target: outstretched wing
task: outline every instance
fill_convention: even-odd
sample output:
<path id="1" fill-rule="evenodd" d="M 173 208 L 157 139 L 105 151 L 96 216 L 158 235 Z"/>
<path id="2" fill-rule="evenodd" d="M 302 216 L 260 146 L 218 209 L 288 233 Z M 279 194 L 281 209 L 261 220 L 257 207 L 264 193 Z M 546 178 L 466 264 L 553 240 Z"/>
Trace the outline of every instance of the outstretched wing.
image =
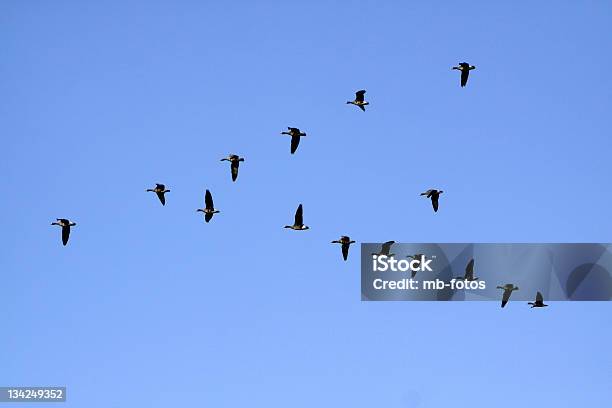
<path id="1" fill-rule="evenodd" d="M 536 295 L 536 303 L 543 303 L 543 295 L 538 291 Z"/>
<path id="2" fill-rule="evenodd" d="M 206 222 L 208 223 L 213 217 L 214 214 L 212 213 L 206 213 L 204 217 Z"/>
<path id="3" fill-rule="evenodd" d="M 343 259 L 346 261 L 348 257 L 349 248 L 350 244 L 347 243 L 343 243 L 341 247 L 342 251 Z"/>
<path id="4" fill-rule="evenodd" d="M 355 101 L 358 102 L 363 102 L 364 100 L 364 94 L 367 92 L 364 90 L 360 90 L 356 92 L 356 96 Z"/>
<path id="5" fill-rule="evenodd" d="M 438 197 L 432 195 L 431 197 L 433 209 L 434 209 L 434 212 L 437 212 L 438 210 L 439 205 L 438 201 Z"/>
<path id="6" fill-rule="evenodd" d="M 474 270 L 473 272 L 474 264 L 474 259 L 471 259 L 468 263 L 465 270 L 465 279 L 470 280 L 472 280 L 474 275 Z"/>
<path id="7" fill-rule="evenodd" d="M 158 197 L 161 203 L 161 204 L 165 206 L 165 193 L 164 193 L 160 191 L 156 192 L 156 194 Z"/>
<path id="8" fill-rule="evenodd" d="M 394 241 L 388 241 L 382 244 L 381 253 L 382 254 L 388 255 L 390 252 L 391 246 L 396 242 Z"/>
<path id="9" fill-rule="evenodd" d="M 213 210 L 214 210 L 214 206 L 212 196 L 209 190 L 206 190 L 205 197 L 205 205 L 206 209 Z"/>
<path id="10" fill-rule="evenodd" d="M 468 79 L 469 73 L 469 69 L 466 69 L 465 66 L 463 70 L 461 70 L 461 87 L 462 87 L 466 86 Z"/>
<path id="11" fill-rule="evenodd" d="M 232 181 L 236 181 L 236 180 L 238 176 L 239 165 L 239 161 L 238 160 L 235 160 L 231 161 L 231 169 Z"/>
<path id="12" fill-rule="evenodd" d="M 421 196 L 426 196 L 428 198 L 432 195 L 430 194 L 434 191 L 431 189 L 430 189 L 425 192 L 421 193 Z"/>
<path id="13" fill-rule="evenodd" d="M 64 246 L 66 245 L 69 239 L 70 231 L 70 227 L 69 225 L 65 225 L 63 226 L 62 227 L 62 242 Z"/>
<path id="14" fill-rule="evenodd" d="M 291 154 L 294 154 L 297 149 L 300 142 L 300 136 L 298 135 L 292 135 L 291 142 Z"/>
<path id="15" fill-rule="evenodd" d="M 294 224 L 295 226 L 299 226 L 303 225 L 303 209 L 302 204 L 300 204 L 297 209 L 295 215 Z"/>
<path id="16" fill-rule="evenodd" d="M 502 308 L 505 307 L 505 306 L 509 300 L 510 297 L 512 293 L 512 290 L 510 289 L 505 289 L 503 293 L 502 301 L 501 306 Z"/>

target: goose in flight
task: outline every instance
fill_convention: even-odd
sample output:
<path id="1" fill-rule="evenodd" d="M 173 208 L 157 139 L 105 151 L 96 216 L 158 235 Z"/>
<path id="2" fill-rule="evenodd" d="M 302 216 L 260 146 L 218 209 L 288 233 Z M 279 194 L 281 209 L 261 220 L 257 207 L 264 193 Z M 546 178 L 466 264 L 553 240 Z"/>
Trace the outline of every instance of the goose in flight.
<path id="1" fill-rule="evenodd" d="M 240 157 L 239 156 L 234 154 L 231 154 L 227 157 L 220 160 L 223 161 L 229 161 L 230 163 L 231 172 L 232 180 L 233 181 L 235 182 L 238 176 L 239 164 L 239 163 L 244 161 L 244 158 Z"/>
<path id="2" fill-rule="evenodd" d="M 528 302 L 529 306 L 530 304 L 532 308 L 537 307 L 546 307 L 549 305 L 544 304 L 543 295 L 538 291 L 536 295 L 536 297 L 535 302 Z"/>
<path id="3" fill-rule="evenodd" d="M 283 228 L 288 228 L 294 230 L 305 230 L 309 229 L 309 227 L 303 224 L 303 209 L 302 204 L 299 204 L 295 214 L 294 223 L 293 225 L 287 225 Z"/>
<path id="4" fill-rule="evenodd" d="M 461 71 L 461 87 L 465 87 L 467 83 L 469 75 L 469 71 L 474 69 L 477 67 L 473 66 L 472 66 L 465 62 L 461 62 L 463 63 L 460 63 L 456 66 L 452 67 L 453 70 L 457 70 Z"/>
<path id="5" fill-rule="evenodd" d="M 159 199 L 161 203 L 161 204 L 165 206 L 165 193 L 169 192 L 171 191 L 166 189 L 164 184 L 162 184 L 156 183 L 156 187 L 153 189 L 148 189 L 145 191 L 150 192 L 155 192 Z"/>
<path id="6" fill-rule="evenodd" d="M 466 266 L 465 271 L 465 275 L 462 277 L 456 277 L 455 279 L 463 280 L 468 281 L 475 281 L 479 279 L 478 277 L 474 277 L 474 259 L 471 259 Z"/>
<path id="7" fill-rule="evenodd" d="M 205 217 L 205 221 L 208 223 L 213 217 L 214 213 L 219 213 L 220 211 L 214 208 L 214 206 L 212 196 L 209 190 L 207 188 L 205 195 L 205 208 L 203 209 L 197 209 L 196 212 L 203 212 Z"/>
<path id="8" fill-rule="evenodd" d="M 55 220 L 57 221 L 55 222 L 54 222 L 50 225 L 56 225 L 61 227 L 62 229 L 62 242 L 64 246 L 67 245 L 69 238 L 71 227 L 76 225 L 76 223 L 72 222 L 71 221 L 67 219 L 60 218 Z"/>
<path id="9" fill-rule="evenodd" d="M 439 197 L 443 192 L 442 190 L 430 189 L 420 194 L 422 196 L 426 196 L 426 197 L 431 199 L 432 205 L 434 212 L 438 212 L 439 202 Z"/>
<path id="10" fill-rule="evenodd" d="M 417 267 L 421 265 L 421 261 L 422 263 L 425 259 L 425 255 L 423 254 L 417 254 L 413 255 L 408 255 L 407 258 L 411 258 L 412 259 L 418 261 L 415 265 Z M 411 270 L 411 277 L 413 278 L 416 276 L 417 270 Z"/>
<path id="11" fill-rule="evenodd" d="M 396 242 L 394 241 L 388 241 L 384 243 L 383 242 L 380 253 L 372 253 L 372 255 L 384 256 L 391 257 L 392 257 L 396 254 L 390 253 L 390 250 L 391 246 Z"/>
<path id="12" fill-rule="evenodd" d="M 510 283 L 511 284 L 506 284 L 503 286 L 497 286 L 497 289 L 503 289 L 504 291 L 503 293 L 501 306 L 503 309 L 507 303 L 508 302 L 511 295 L 514 290 L 519 290 L 519 288 Z"/>
<path id="13" fill-rule="evenodd" d="M 344 260 L 346 261 L 348 257 L 349 248 L 351 243 L 352 244 L 356 242 L 353 240 L 351 240 L 349 236 L 341 236 L 339 240 L 335 240 L 330 242 L 332 243 L 336 243 L 341 244 L 342 255 Z"/>
<path id="14" fill-rule="evenodd" d="M 360 90 L 356 92 L 355 100 L 353 101 L 349 101 L 345 102 L 348 104 L 352 104 L 358 107 L 363 111 L 365 112 L 365 106 L 369 104 L 370 103 L 364 100 L 364 96 L 366 92 L 365 90 Z"/>
<path id="15" fill-rule="evenodd" d="M 284 131 L 280 134 L 286 135 L 290 135 L 291 137 L 291 154 L 294 154 L 300 142 L 300 138 L 306 136 L 306 132 L 301 132 L 299 128 L 289 127 L 288 126 L 288 131 Z"/>

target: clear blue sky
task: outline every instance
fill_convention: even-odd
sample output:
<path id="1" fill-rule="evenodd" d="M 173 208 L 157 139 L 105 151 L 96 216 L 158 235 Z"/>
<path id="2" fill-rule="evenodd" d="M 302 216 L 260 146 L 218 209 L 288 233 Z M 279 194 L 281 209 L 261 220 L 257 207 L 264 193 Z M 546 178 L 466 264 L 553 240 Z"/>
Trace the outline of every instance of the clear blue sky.
<path id="1" fill-rule="evenodd" d="M 612 5 L 609 1 L 385 2 L 23 1 L 0 4 L 0 134 L 2 187 L 0 255 L 1 286 L 0 385 L 67 385 L 69 407 L 388 407 L 603 407 L 612 399 L 611 303 L 554 302 L 551 307 L 535 311 L 515 301 L 502 311 L 496 302 L 360 302 L 358 246 L 345 264 L 332 240 L 345 233 L 360 242 L 611 242 L 611 175 Z M 221 213 L 208 225 L 196 211 L 209 188 Z M 61 247 L 59 228 L 48 225 L 58 216 L 77 221 L 68 247 Z M 278 134 L 290 125 L 308 132 L 294 157 L 289 154 L 289 138 Z M 231 152 L 246 156 L 237 183 L 231 182 L 228 164 L 218 160 Z M 463 60 L 477 66 L 466 88 L 459 88 L 459 73 L 449 68 Z M 432 187 L 444 189 L 437 215 L 418 193 Z M 301 202 L 309 232 L 284 230 Z M 362 87 L 371 103 L 367 113 L 345 104 Z M 163 208 L 153 194 L 144 191 L 160 181 L 172 190 Z"/>

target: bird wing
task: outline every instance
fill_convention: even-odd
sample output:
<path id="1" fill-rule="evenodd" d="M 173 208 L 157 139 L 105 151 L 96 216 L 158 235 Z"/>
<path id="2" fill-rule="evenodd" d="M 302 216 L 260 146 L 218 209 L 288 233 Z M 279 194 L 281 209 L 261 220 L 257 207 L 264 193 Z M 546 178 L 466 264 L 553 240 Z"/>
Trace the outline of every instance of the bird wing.
<path id="1" fill-rule="evenodd" d="M 438 197 L 432 195 L 431 197 L 433 209 L 434 209 L 434 212 L 437 212 L 438 210 L 439 205 L 438 201 Z"/>
<path id="2" fill-rule="evenodd" d="M 294 224 L 295 226 L 299 226 L 303 225 L 303 209 L 302 204 L 300 204 L 297 209 L 295 215 Z"/>
<path id="3" fill-rule="evenodd" d="M 206 209 L 213 210 L 214 208 L 214 206 L 212 196 L 209 190 L 206 190 L 205 197 L 205 205 Z"/>
<path id="4" fill-rule="evenodd" d="M 382 254 L 388 255 L 390 252 L 390 250 L 391 246 L 396 242 L 394 241 L 388 241 L 382 244 L 381 253 Z"/>
<path id="5" fill-rule="evenodd" d="M 473 280 L 474 271 L 473 273 L 474 263 L 474 259 L 471 259 L 467 265 L 465 271 L 465 279 L 471 280 L 472 278 Z"/>
<path id="6" fill-rule="evenodd" d="M 503 293 L 502 302 L 501 307 L 503 308 L 507 303 L 512 293 L 512 289 L 505 289 Z"/>
<path id="7" fill-rule="evenodd" d="M 536 295 L 536 303 L 543 303 L 543 297 L 542 293 L 538 291 Z"/>
<path id="8" fill-rule="evenodd" d="M 361 110 L 365 112 L 366 110 L 364 106 L 362 105 L 357 105 Z"/>
<path id="9" fill-rule="evenodd" d="M 70 226 L 68 225 L 64 225 L 66 226 L 62 226 L 62 241 L 63 245 L 66 245 L 68 241 L 70 233 Z"/>
<path id="10" fill-rule="evenodd" d="M 363 102 L 364 100 L 364 94 L 367 92 L 364 90 L 360 90 L 356 92 L 356 96 L 355 101 L 358 102 Z"/>
<path id="11" fill-rule="evenodd" d="M 206 222 L 208 223 L 213 217 L 214 214 L 212 213 L 206 213 L 204 217 Z"/>
<path id="12" fill-rule="evenodd" d="M 348 257 L 349 247 L 350 245 L 347 243 L 343 243 L 341 247 L 342 251 L 343 259 L 346 261 Z"/>
<path id="13" fill-rule="evenodd" d="M 235 182 L 238 176 L 239 165 L 239 161 L 237 160 L 233 160 L 235 161 L 231 161 L 231 168 L 232 180 Z"/>
<path id="14" fill-rule="evenodd" d="M 467 84 L 469 73 L 469 69 L 463 69 L 461 72 L 461 87 L 463 87 Z"/>
<path id="15" fill-rule="evenodd" d="M 162 192 L 161 193 L 160 191 L 156 192 L 156 196 L 157 195 L 159 199 L 163 206 L 164 204 L 165 206 L 165 194 Z"/>
<path id="16" fill-rule="evenodd" d="M 300 142 L 300 136 L 298 135 L 293 135 L 291 139 L 291 154 L 294 154 Z"/>

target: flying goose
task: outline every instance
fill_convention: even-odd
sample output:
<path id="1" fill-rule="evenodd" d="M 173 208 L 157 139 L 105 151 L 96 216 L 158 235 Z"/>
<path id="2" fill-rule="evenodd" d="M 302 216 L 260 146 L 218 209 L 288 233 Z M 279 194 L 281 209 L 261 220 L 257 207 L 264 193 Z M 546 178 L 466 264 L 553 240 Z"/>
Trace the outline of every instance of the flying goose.
<path id="1" fill-rule="evenodd" d="M 214 208 L 214 206 L 212 196 L 209 190 L 207 188 L 205 195 L 205 208 L 203 209 L 197 209 L 196 212 L 203 212 L 205 216 L 205 221 L 208 223 L 212 218 L 215 213 L 219 213 L 220 211 Z"/>
<path id="2" fill-rule="evenodd" d="M 346 261 L 348 257 L 349 248 L 351 243 L 352 244 L 356 242 L 353 240 L 351 240 L 349 236 L 341 236 L 339 240 L 335 240 L 330 242 L 332 243 L 336 243 L 341 244 L 342 255 L 344 260 Z"/>
<path id="3" fill-rule="evenodd" d="M 430 189 L 420 194 L 422 196 L 427 196 L 427 198 L 431 198 L 432 204 L 435 213 L 436 212 L 438 211 L 439 203 L 439 197 L 443 192 L 442 190 Z"/>
<path id="4" fill-rule="evenodd" d="M 283 228 L 287 228 L 295 230 L 305 230 L 309 229 L 309 227 L 303 224 L 303 209 L 302 204 L 299 204 L 295 214 L 294 223 L 293 225 L 287 225 Z"/>
<path id="5" fill-rule="evenodd" d="M 462 277 L 457 277 L 454 279 L 458 279 L 468 281 L 475 281 L 479 279 L 478 277 L 474 277 L 474 259 L 471 259 L 466 266 L 465 271 L 465 275 Z"/>
<path id="6" fill-rule="evenodd" d="M 50 224 L 52 225 L 56 225 L 61 227 L 62 229 L 62 242 L 64 246 L 67 245 L 69 238 L 71 227 L 76 225 L 76 223 L 72 222 L 71 221 L 67 219 L 60 218 L 55 220 L 57 221 Z"/>
<path id="7" fill-rule="evenodd" d="M 504 291 L 503 293 L 501 306 L 503 309 L 507 303 L 508 302 L 511 295 L 514 290 L 519 290 L 519 288 L 510 283 L 511 284 L 506 284 L 503 286 L 497 286 L 497 289 L 503 289 Z"/>
<path id="8" fill-rule="evenodd" d="M 300 142 L 300 137 L 302 137 L 306 136 L 306 132 L 301 132 L 299 128 L 289 127 L 288 126 L 288 131 L 284 131 L 280 134 L 286 135 L 290 135 L 291 137 L 291 154 L 294 154 Z"/>
<path id="9" fill-rule="evenodd" d="M 389 253 L 390 251 L 391 246 L 396 242 L 394 241 L 388 241 L 384 243 L 383 242 L 380 253 L 372 253 L 372 255 L 384 256 L 391 257 L 392 257 L 396 254 Z"/>
<path id="10" fill-rule="evenodd" d="M 145 191 L 150 192 L 155 192 L 160 200 L 161 204 L 165 206 L 165 193 L 169 192 L 171 191 L 166 189 L 164 184 L 162 184 L 156 183 L 156 187 L 153 189 L 148 189 Z"/>
<path id="11" fill-rule="evenodd" d="M 465 87 L 467 83 L 469 75 L 469 71 L 474 69 L 477 67 L 473 66 L 472 66 L 465 62 L 463 62 L 458 64 L 458 66 L 456 66 L 452 67 L 453 70 L 457 70 L 461 71 L 461 87 Z"/>
<path id="12" fill-rule="evenodd" d="M 370 104 L 364 100 L 364 94 L 367 92 L 364 90 L 360 90 L 356 92 L 355 100 L 353 101 L 349 101 L 345 102 L 348 104 L 352 104 L 358 107 L 363 111 L 365 112 L 365 106 Z"/>
<path id="13" fill-rule="evenodd" d="M 423 254 L 417 254 L 413 255 L 408 255 L 407 258 L 410 258 L 419 262 L 417 264 L 416 262 L 416 267 L 420 266 L 422 261 L 426 260 L 425 259 L 425 255 Z M 416 276 L 417 270 L 411 270 L 411 277 L 413 278 Z"/>
<path id="14" fill-rule="evenodd" d="M 233 154 L 231 154 L 227 157 L 220 160 L 223 161 L 228 161 L 230 162 L 232 181 L 236 182 L 237 176 L 238 178 L 239 163 L 244 161 L 244 158 L 238 157 L 240 156 Z"/>
<path id="15" fill-rule="evenodd" d="M 549 305 L 544 304 L 543 297 L 543 295 L 538 291 L 536 295 L 536 297 L 535 302 L 528 302 L 529 306 L 530 304 L 532 308 L 537 307 L 546 307 Z"/>

